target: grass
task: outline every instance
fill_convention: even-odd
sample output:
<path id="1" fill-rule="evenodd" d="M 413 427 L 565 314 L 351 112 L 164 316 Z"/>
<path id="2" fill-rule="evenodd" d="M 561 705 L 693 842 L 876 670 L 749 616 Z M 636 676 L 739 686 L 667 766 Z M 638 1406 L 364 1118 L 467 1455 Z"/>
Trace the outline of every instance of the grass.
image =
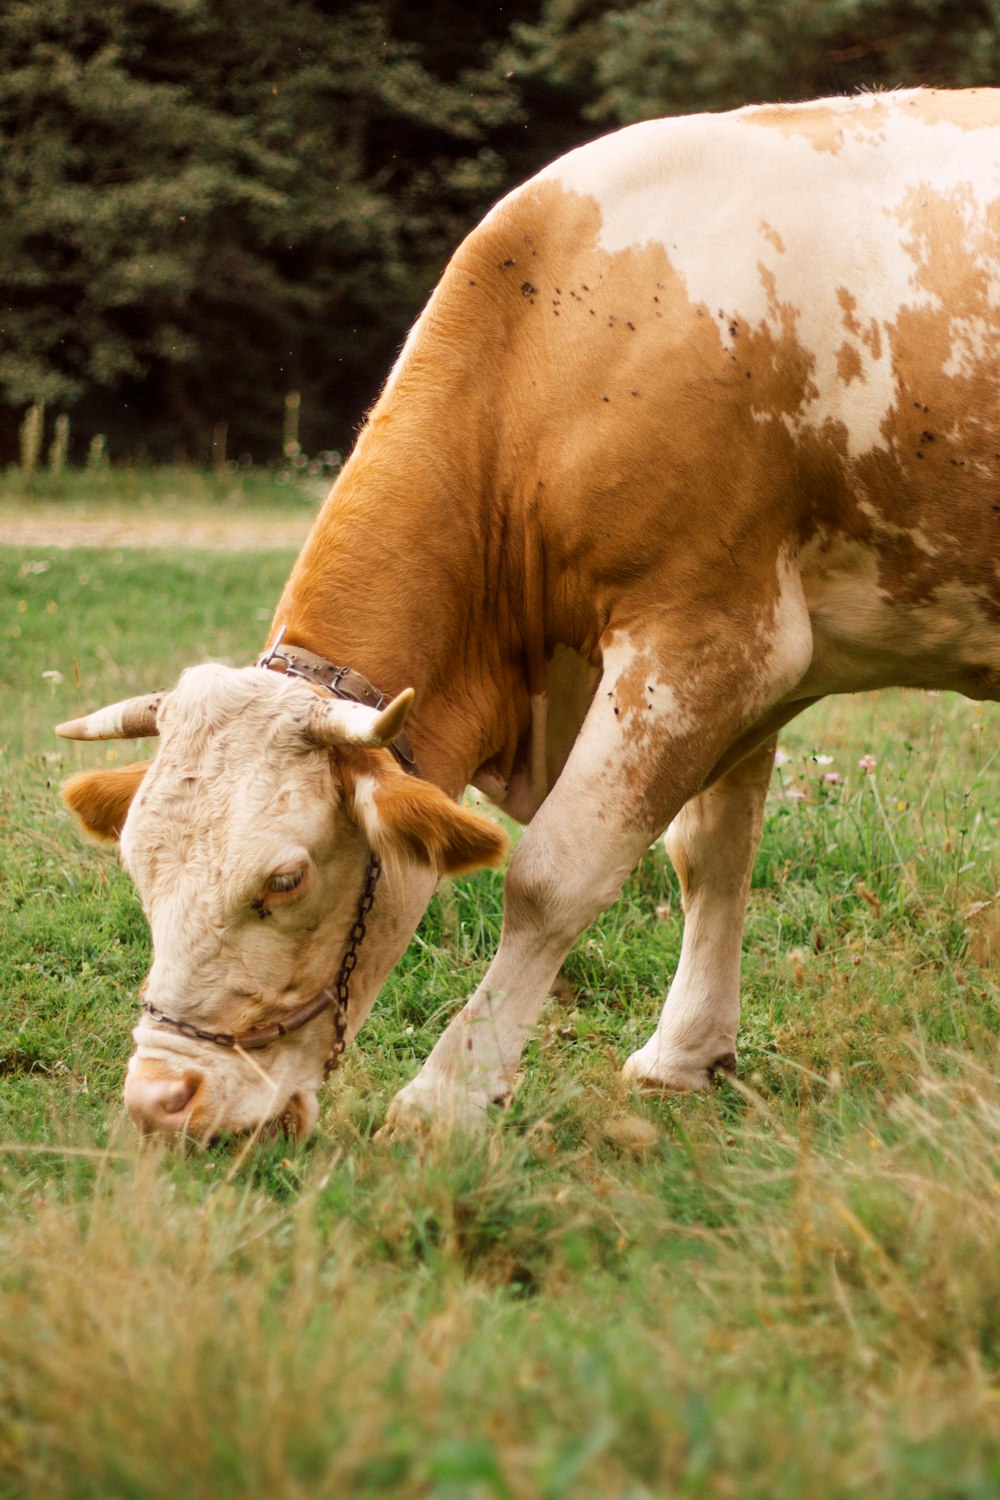
<path id="1" fill-rule="evenodd" d="M 0 553 L 0 679 L 0 1195 L 0 1497 L 415 1496 L 462 1500 L 608 1496 L 993 1498 L 1000 1488 L 1000 1091 L 996 1090 L 998 903 L 998 792 L 997 711 L 945 695 L 889 694 L 822 704 L 787 730 L 755 876 L 745 946 L 740 1078 L 704 1098 L 640 1100 L 623 1087 L 616 1067 L 652 1027 L 681 942 L 676 883 L 662 850 L 647 853 L 616 906 L 578 942 L 530 1050 L 513 1110 L 476 1145 L 373 1140 L 388 1104 L 484 969 L 500 928 L 502 879 L 487 873 L 442 888 L 328 1096 L 312 1143 L 140 1152 L 120 1117 L 120 1089 L 148 941 L 136 896 L 110 856 L 81 846 L 55 792 L 72 768 L 131 753 L 131 746 L 62 746 L 50 725 L 100 701 L 168 683 L 195 658 L 253 659 L 291 559 L 288 555 L 34 551 Z"/>
<path id="2" fill-rule="evenodd" d="M 276 511 L 297 514 L 325 499 L 336 467 L 325 459 L 301 459 L 275 470 L 231 462 L 217 472 L 189 468 L 184 465 L 167 465 L 157 468 L 141 465 L 120 465 L 92 470 L 76 469 L 55 475 L 42 468 L 28 479 L 14 466 L 0 472 L 0 518 L 25 511 L 51 520 L 54 525 L 81 515 L 147 517 L 179 521 L 206 516 L 206 507 L 226 515 L 273 515 Z"/>

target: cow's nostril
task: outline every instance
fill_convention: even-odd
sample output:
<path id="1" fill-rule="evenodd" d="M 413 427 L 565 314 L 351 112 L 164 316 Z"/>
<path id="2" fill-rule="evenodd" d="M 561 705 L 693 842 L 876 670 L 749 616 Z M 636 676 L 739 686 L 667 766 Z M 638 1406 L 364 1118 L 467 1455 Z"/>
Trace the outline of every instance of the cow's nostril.
<path id="1" fill-rule="evenodd" d="M 187 1073 L 180 1077 L 153 1077 L 134 1075 L 128 1077 L 125 1090 L 125 1103 L 134 1122 L 144 1132 L 179 1130 L 185 1125 L 185 1111 L 198 1091 L 201 1080 L 197 1074 Z"/>
<path id="2" fill-rule="evenodd" d="M 182 1078 L 174 1081 L 171 1087 L 164 1091 L 163 1100 L 163 1109 L 169 1113 L 175 1113 L 184 1109 L 197 1091 L 199 1081 L 196 1076 L 188 1074 Z"/>

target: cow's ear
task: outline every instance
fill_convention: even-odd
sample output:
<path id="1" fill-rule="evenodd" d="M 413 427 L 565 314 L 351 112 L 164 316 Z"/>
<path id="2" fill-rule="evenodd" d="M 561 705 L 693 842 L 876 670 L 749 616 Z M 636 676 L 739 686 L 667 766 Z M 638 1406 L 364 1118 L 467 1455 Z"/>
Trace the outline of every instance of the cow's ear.
<path id="1" fill-rule="evenodd" d="M 152 760 L 148 760 L 120 767 L 77 773 L 60 788 L 63 800 L 79 819 L 85 831 L 93 837 L 104 842 L 112 842 L 118 840 L 133 798 Z"/>
<path id="2" fill-rule="evenodd" d="M 336 754 L 347 800 L 356 822 L 364 831 L 373 850 L 380 857 L 402 857 L 432 866 L 440 874 L 453 874 L 487 865 L 499 865 L 509 843 L 505 832 L 494 820 L 457 805 L 439 787 L 404 772 L 388 753 L 338 748 Z"/>

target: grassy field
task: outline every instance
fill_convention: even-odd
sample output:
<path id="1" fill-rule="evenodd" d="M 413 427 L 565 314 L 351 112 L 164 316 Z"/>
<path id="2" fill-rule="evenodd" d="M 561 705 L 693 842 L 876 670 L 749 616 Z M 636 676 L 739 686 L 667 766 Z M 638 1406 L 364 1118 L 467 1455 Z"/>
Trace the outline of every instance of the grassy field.
<path id="1" fill-rule="evenodd" d="M 547 1004 L 514 1108 L 477 1144 L 373 1140 L 389 1103 L 483 970 L 499 931 L 502 877 L 486 873 L 443 888 L 327 1097 L 319 1133 L 310 1143 L 141 1152 L 120 1117 L 120 1090 L 148 939 L 136 897 L 111 856 L 81 845 L 55 791 L 71 769 L 131 757 L 133 746 L 65 746 L 50 727 L 86 707 L 171 682 L 184 663 L 207 656 L 246 663 L 257 651 L 291 556 L 39 550 L 0 553 L 0 757 L 0 1496 L 249 1499 L 389 1496 L 461 1500 L 555 1500 L 559 1497 L 901 1497 L 994 1500 L 1000 1489 L 1000 1095 L 996 1083 L 1000 925 L 998 835 L 1000 710 L 941 695 L 893 694 L 822 704 L 787 730 L 755 876 L 745 946 L 740 1078 L 704 1098 L 640 1100 L 623 1087 L 616 1068 L 652 1027 L 681 942 L 676 883 L 662 849 L 648 852 L 617 905 L 576 944 L 561 995 Z"/>
<path id="2" fill-rule="evenodd" d="M 322 459 L 300 458 L 277 469 L 231 462 L 215 473 L 182 465 L 154 467 L 125 464 L 91 470 L 73 470 L 57 475 L 42 467 L 29 478 L 12 466 L 0 471 L 0 515 L 19 512 L 25 507 L 69 519 L 81 514 L 90 517 L 127 510 L 131 515 L 204 517 L 207 507 L 225 512 L 273 513 L 275 509 L 301 509 L 303 502 L 313 504 L 325 497 L 339 455 L 324 455 Z"/>

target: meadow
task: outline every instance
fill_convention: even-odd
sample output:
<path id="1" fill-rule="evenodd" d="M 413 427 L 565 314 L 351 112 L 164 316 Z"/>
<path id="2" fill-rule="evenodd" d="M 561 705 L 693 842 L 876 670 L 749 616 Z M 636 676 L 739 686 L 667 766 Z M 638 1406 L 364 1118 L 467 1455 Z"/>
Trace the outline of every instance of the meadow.
<path id="1" fill-rule="evenodd" d="M 326 1098 L 313 1140 L 140 1149 L 121 1113 L 120 1092 L 149 941 L 138 900 L 112 855 L 81 842 L 56 790 L 72 769 L 145 755 L 143 746 L 62 744 L 51 725 L 99 703 L 171 683 L 185 663 L 208 657 L 244 664 L 255 656 L 293 554 L 33 548 L 0 552 L 0 1332 L 0 1497 L 256 1500 L 384 1496 L 463 1500 L 846 1497 L 993 1500 L 1000 1491 L 1000 1100 L 996 1072 L 1000 990 L 1000 710 L 943 694 L 891 693 L 819 704 L 784 732 L 745 932 L 740 1074 L 704 1097 L 640 1098 L 621 1083 L 619 1065 L 652 1028 L 681 944 L 677 885 L 662 847 L 645 855 L 618 903 L 578 941 L 528 1052 L 517 1101 L 476 1142 L 374 1138 L 388 1106 L 483 971 L 500 929 L 503 876 L 491 871 L 443 885 Z"/>

